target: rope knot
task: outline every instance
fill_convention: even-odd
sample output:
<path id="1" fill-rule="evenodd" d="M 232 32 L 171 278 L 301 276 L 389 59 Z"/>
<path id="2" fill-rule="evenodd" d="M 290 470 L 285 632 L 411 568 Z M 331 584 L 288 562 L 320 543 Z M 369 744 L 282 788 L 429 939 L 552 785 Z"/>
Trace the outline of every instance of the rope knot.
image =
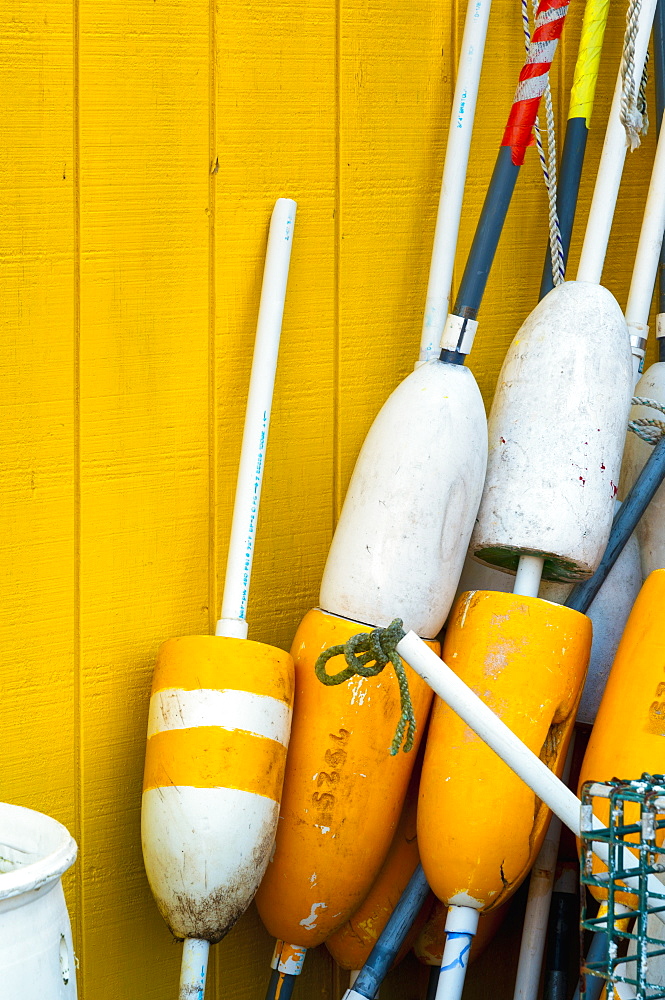
<path id="1" fill-rule="evenodd" d="M 390 749 L 390 755 L 396 755 L 404 741 L 403 751 L 408 752 L 412 749 L 416 730 L 416 722 L 403 663 L 396 647 L 405 634 L 402 619 L 395 619 L 388 627 L 375 629 L 354 635 L 345 643 L 331 647 L 320 654 L 315 665 L 315 674 L 320 682 L 329 686 L 341 684 L 355 676 L 372 677 L 382 672 L 388 663 L 392 663 L 399 684 L 401 708 L 401 714 Z M 337 655 L 344 655 L 347 666 L 332 676 L 326 672 L 326 663 Z"/>

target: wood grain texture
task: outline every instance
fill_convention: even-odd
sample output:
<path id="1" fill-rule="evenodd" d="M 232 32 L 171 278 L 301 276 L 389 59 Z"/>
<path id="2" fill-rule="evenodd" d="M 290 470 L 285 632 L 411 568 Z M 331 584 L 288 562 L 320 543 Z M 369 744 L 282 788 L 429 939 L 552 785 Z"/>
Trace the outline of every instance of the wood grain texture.
<path id="1" fill-rule="evenodd" d="M 165 997 L 178 979 L 179 954 L 155 909 L 143 870 L 140 842 L 140 798 L 150 680 L 157 645 L 172 635 L 208 630 L 209 415 L 208 410 L 209 318 L 208 314 L 209 12 L 207 0 L 181 0 L 96 3 L 81 1 L 79 11 L 78 53 L 80 228 L 80 794 L 82 820 L 80 873 L 83 884 L 84 933 L 80 947 L 82 1000 L 97 998 L 101 981 L 109 997 Z"/>
<path id="2" fill-rule="evenodd" d="M 1 798 L 48 812 L 69 826 L 82 851 L 66 887 L 76 935 L 80 1000 L 155 1000 L 175 995 L 180 953 L 158 915 L 142 868 L 139 823 L 148 698 L 156 649 L 166 637 L 209 632 L 218 614 L 270 210 L 281 194 L 299 203 L 248 616 L 252 638 L 288 647 L 301 616 L 316 602 L 323 564 L 357 451 L 380 404 L 412 367 L 417 353 L 464 1 L 320 0 L 313 4 L 235 0 L 44 0 L 1 0 L 3 146 L 0 155 L 2 333 L 0 627 L 4 748 L 0 760 Z M 535 152 L 529 149 L 485 297 L 472 364 L 487 405 L 508 343 L 535 302 L 546 241 L 546 199 Z M 524 57 L 519 6 L 508 0 L 495 0 L 467 184 L 454 286 L 459 282 Z M 272 945 L 253 907 L 212 954 L 208 997 L 262 1000 Z M 609 288 L 625 303 L 653 153 L 654 130 L 628 160 L 604 275 Z M 624 11 L 612 6 L 572 254 L 576 264 L 621 48 Z M 469 997 L 511 997 L 520 909 L 469 977 Z M 337 1000 L 347 983 L 323 948 L 308 957 L 298 996 Z M 561 137 L 583 8 L 572 7 L 553 75 Z M 425 988 L 411 959 L 385 984 L 385 1000 L 416 1000 Z"/>
<path id="3" fill-rule="evenodd" d="M 74 478 L 76 457 L 74 356 L 75 352 L 74 304 L 75 300 L 73 162 L 73 10 L 68 0 L 49 0 L 39 7 L 27 1 L 14 4 L 1 23 L 0 40 L 4 54 L 0 71 L 2 135 L 0 202 L 3 221 L 0 250 L 1 332 L 0 372 L 1 376 L 0 547 L 3 752 L 0 756 L 0 794 L 4 800 L 51 814 L 77 835 L 79 828 L 76 797 L 77 774 L 75 638 L 73 624 L 76 567 Z M 80 915 L 76 893 L 77 871 L 67 875 L 68 898 L 76 923 Z"/>

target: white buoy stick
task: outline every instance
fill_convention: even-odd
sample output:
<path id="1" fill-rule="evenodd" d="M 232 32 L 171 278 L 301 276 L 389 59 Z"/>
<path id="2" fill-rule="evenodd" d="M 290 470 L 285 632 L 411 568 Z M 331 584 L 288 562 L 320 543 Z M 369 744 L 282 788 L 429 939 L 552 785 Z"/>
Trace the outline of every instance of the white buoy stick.
<path id="1" fill-rule="evenodd" d="M 648 329 L 648 321 L 665 229 L 665 141 L 663 137 L 665 130 L 661 129 L 655 157 L 632 276 L 625 314 L 631 337 L 631 341 L 637 369 L 636 381 L 639 377 L 639 368 L 645 352 Z"/>
<path id="2" fill-rule="evenodd" d="M 537 597 L 539 590 L 544 564 L 544 558 L 532 556 L 520 556 L 513 589 L 513 593 L 524 596 Z"/>
<path id="3" fill-rule="evenodd" d="M 623 83 L 620 70 L 616 84 L 583 244 L 576 280 L 600 284 L 616 204 L 627 150 L 625 129 L 620 119 L 620 108 Z M 641 79 L 656 6 L 656 0 L 644 0 L 639 15 L 639 25 L 634 48 L 634 77 L 637 82 Z"/>
<path id="4" fill-rule="evenodd" d="M 558 817 L 552 816 L 547 833 L 531 872 L 514 992 L 514 1000 L 532 1000 L 537 996 L 540 978 L 551 900 L 562 825 Z"/>
<path id="5" fill-rule="evenodd" d="M 491 4 L 491 0 L 469 0 L 465 22 L 450 121 L 427 292 L 418 364 L 439 356 L 441 339 L 448 314 L 450 294 L 472 133 Z"/>
<path id="6" fill-rule="evenodd" d="M 271 219 L 242 444 L 235 498 L 221 613 L 215 635 L 242 638 L 247 638 L 246 614 L 272 401 L 296 210 L 296 202 L 282 197 L 276 203 Z"/>
<path id="7" fill-rule="evenodd" d="M 552 815 L 545 838 L 531 871 L 513 1000 L 533 1000 L 537 997 L 546 937 L 562 824 L 559 817 Z M 562 777 L 563 782 L 568 784 L 575 741 L 575 732 L 573 732 Z"/>
<path id="8" fill-rule="evenodd" d="M 477 930 L 480 911 L 471 907 L 450 904 L 448 910 L 445 927 L 446 937 L 437 987 L 436 1000 L 461 1000 L 473 939 Z"/>
<path id="9" fill-rule="evenodd" d="M 208 959 L 210 945 L 207 940 L 195 939 L 184 940 L 179 993 L 179 1000 L 204 1000 Z"/>
<path id="10" fill-rule="evenodd" d="M 581 834 L 581 801 L 566 786 L 416 634 L 410 630 L 397 646 L 397 652 L 463 720 L 534 792 L 578 838 Z M 627 849 L 623 849 L 621 862 L 624 869 L 638 868 L 639 862 Z M 593 851 L 606 865 L 609 857 L 607 844 L 594 841 Z M 648 875 L 648 891 L 658 894 L 662 893 L 662 885 L 655 875 Z M 594 829 L 605 829 L 606 824 L 595 817 L 590 817 Z M 639 879 L 631 876 L 621 880 L 628 886 L 639 886 Z M 659 914 L 660 919 L 665 923 L 665 914 Z"/>

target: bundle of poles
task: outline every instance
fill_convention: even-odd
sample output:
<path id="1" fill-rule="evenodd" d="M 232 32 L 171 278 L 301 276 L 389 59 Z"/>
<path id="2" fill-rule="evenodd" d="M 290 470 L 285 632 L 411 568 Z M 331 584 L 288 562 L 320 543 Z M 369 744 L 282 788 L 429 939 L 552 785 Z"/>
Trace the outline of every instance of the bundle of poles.
<path id="1" fill-rule="evenodd" d="M 663 772 L 661 713 L 651 703 L 660 678 L 658 607 L 665 598 L 665 446 L 654 408 L 665 404 L 665 321 L 656 325 L 663 358 L 641 377 L 654 284 L 660 278 L 660 311 L 665 316 L 665 140 L 659 138 L 625 312 L 601 280 L 626 153 L 641 125 L 638 92 L 653 27 L 658 127 L 665 98 L 664 0 L 633 3 L 575 280 L 562 279 L 571 240 L 610 0 L 587 0 L 561 160 L 556 207 L 552 190 L 546 257 L 538 302 L 508 347 L 488 419 L 467 361 L 478 330 L 482 300 L 518 177 L 529 148 L 568 9 L 565 0 L 540 0 L 526 42 L 526 55 L 471 249 L 454 299 L 451 287 L 491 0 L 469 0 L 452 109 L 420 345 L 415 367 L 382 406 L 361 448 L 325 565 L 318 606 L 305 614 L 288 653 L 247 639 L 246 607 L 296 203 L 279 199 L 270 230 L 222 610 L 215 635 L 171 639 L 159 651 L 150 706 L 142 818 L 144 863 L 158 907 L 175 937 L 184 941 L 180 998 L 204 998 L 209 947 L 226 935 L 254 897 L 265 927 L 276 940 L 265 1000 L 289 1000 L 309 950 L 324 943 L 351 979 L 345 1000 L 373 1000 L 391 966 L 411 947 L 431 970 L 427 1000 L 460 1000 L 468 966 L 499 926 L 518 887 L 532 872 L 513 998 L 537 1000 L 552 900 L 563 911 L 572 897 L 564 877 L 555 884 L 561 827 L 580 832 L 580 800 L 569 786 L 576 726 L 593 727 L 579 781 Z M 566 942 L 552 944 L 544 988 L 547 1000 L 562 998 Z M 618 742 L 611 735 L 633 719 L 635 738 Z M 634 885 L 635 858 L 625 850 L 626 887 Z M 601 953 L 608 938 L 599 933 L 590 947 Z M 603 984 L 594 979 L 585 995 L 598 997 Z"/>

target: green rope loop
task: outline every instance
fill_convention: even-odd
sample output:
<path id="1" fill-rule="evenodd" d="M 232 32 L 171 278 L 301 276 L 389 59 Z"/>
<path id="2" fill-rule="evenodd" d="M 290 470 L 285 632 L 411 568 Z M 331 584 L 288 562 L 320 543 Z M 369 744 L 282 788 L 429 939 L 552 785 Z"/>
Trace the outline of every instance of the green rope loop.
<path id="1" fill-rule="evenodd" d="M 352 636 L 346 643 L 330 647 L 319 656 L 315 665 L 315 673 L 320 682 L 328 686 L 341 684 L 354 676 L 371 677 L 378 675 L 391 662 L 399 683 L 401 707 L 401 714 L 390 749 L 390 755 L 396 755 L 404 740 L 403 752 L 408 752 L 412 749 L 416 730 L 416 723 L 406 675 L 402 661 L 396 647 L 405 634 L 402 619 L 396 619 L 386 628 L 378 628 Z M 344 655 L 347 666 L 336 674 L 329 675 L 326 670 L 327 661 L 339 655 Z"/>
<path id="2" fill-rule="evenodd" d="M 660 420 L 643 417 L 629 421 L 628 430 L 633 432 L 648 444 L 656 445 L 665 432 L 665 422 Z M 665 414 L 665 406 L 661 404 L 656 400 L 645 397 L 634 396 L 631 401 L 631 405 L 640 405 L 654 409 Z"/>

